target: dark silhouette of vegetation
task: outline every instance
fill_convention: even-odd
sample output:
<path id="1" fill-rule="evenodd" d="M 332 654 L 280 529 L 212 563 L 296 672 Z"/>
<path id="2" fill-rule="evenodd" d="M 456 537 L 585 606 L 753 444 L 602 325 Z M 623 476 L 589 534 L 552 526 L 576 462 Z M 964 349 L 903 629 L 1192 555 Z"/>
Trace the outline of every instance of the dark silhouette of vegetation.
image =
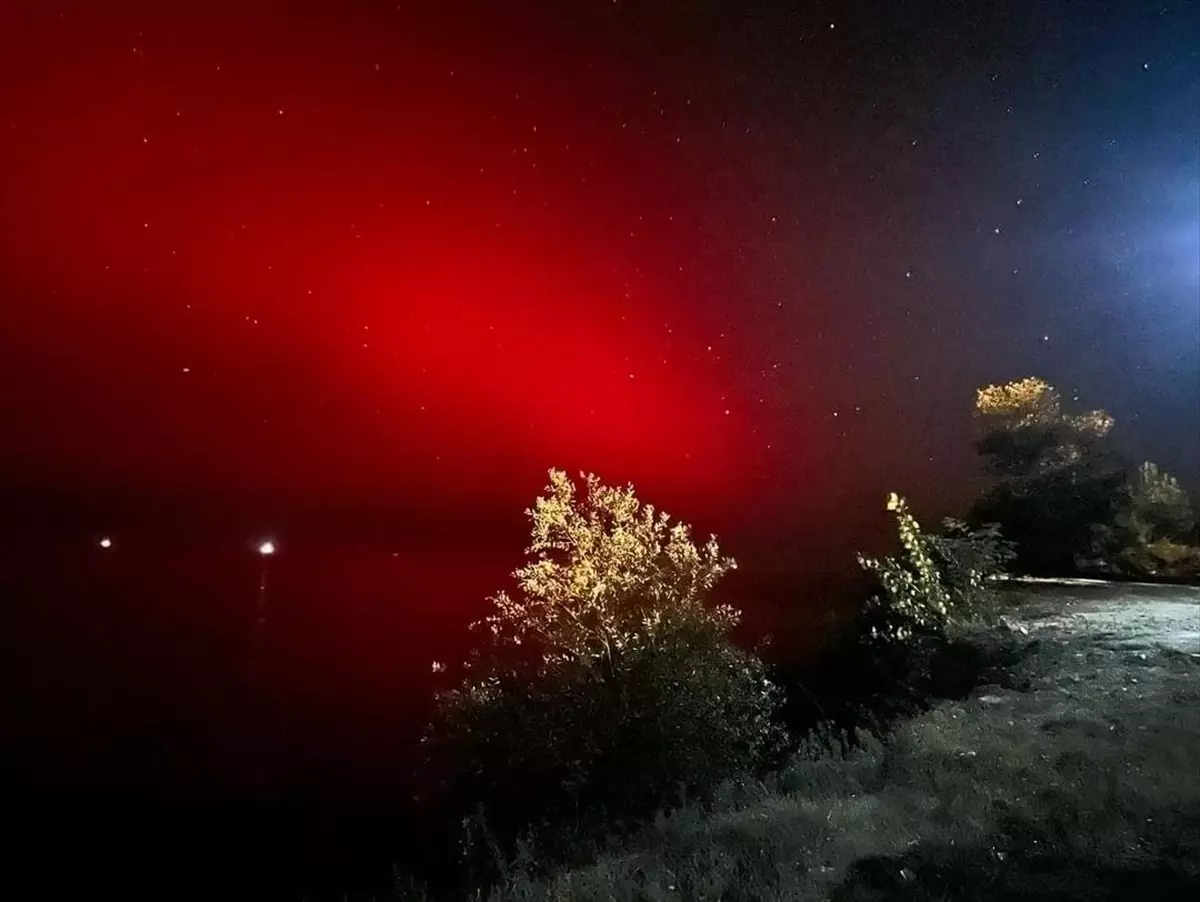
<path id="1" fill-rule="evenodd" d="M 1045 805 L 989 802 L 990 839 L 954 843 L 952 824 L 980 800 L 942 755 L 906 748 L 909 726 L 973 695 L 982 684 L 1007 693 L 1035 693 L 1047 673 L 1025 666 L 1037 645 L 1009 627 L 1002 582 L 1012 568 L 1041 575 L 1089 571 L 1158 576 L 1200 573 L 1200 555 L 1188 542 L 1197 520 L 1179 482 L 1150 463 L 1131 469 L 1106 444 L 1114 420 L 1102 410 L 1068 413 L 1053 387 L 1034 378 L 979 390 L 975 411 L 982 430 L 977 445 L 993 482 L 966 520 L 946 519 L 936 532 L 924 532 L 902 496 L 888 496 L 901 548 L 893 556 L 857 558 L 875 588 L 854 615 L 833 632 L 823 655 L 806 667 L 768 666 L 731 640 L 739 612 L 707 602 L 714 584 L 735 565 L 711 540 L 695 545 L 687 528 L 639 501 L 631 488 L 611 488 L 586 475 L 582 492 L 559 470 L 529 513 L 534 527 L 527 564 L 515 572 L 518 590 L 493 597 L 491 614 L 472 627 L 479 640 L 468 662 L 448 673 L 423 745 L 423 803 L 441 826 L 442 849 L 453 847 L 451 894 L 488 892 L 496 899 L 632 897 L 655 876 L 625 871 L 631 850 L 686 832 L 693 851 L 661 853 L 674 862 L 660 882 L 666 898 L 792 899 L 778 860 L 769 874 L 750 863 L 789 847 L 816 856 L 813 834 L 793 837 L 775 823 L 715 825 L 766 800 L 805 800 L 828 790 L 821 781 L 851 774 L 847 811 L 858 794 L 885 793 L 899 781 L 926 782 L 948 831 L 899 853 L 860 857 L 821 898 L 1049 898 L 1037 876 L 1045 867 L 1058 870 L 1060 889 L 1120 897 L 1142 879 L 1168 893 L 1195 888 L 1198 873 L 1160 843 L 1157 870 L 1132 861 L 1103 862 L 1067 833 L 1096 825 L 1046 817 Z M 1124 831 L 1171 815 L 1137 801 L 1137 787 L 1112 818 Z M 1073 791 L 1091 806 L 1084 766 Z M 925 767 L 951 767 L 948 775 L 925 779 Z"/>
<path id="2" fill-rule="evenodd" d="M 1170 579 L 1200 579 L 1200 550 L 1191 534 L 1196 524 L 1196 518 L 1186 493 L 1175 479 L 1149 461 L 1130 473 L 1112 500 L 1110 516 L 1105 522 L 1096 524 L 1093 530 L 1093 560 L 1089 562 L 1093 570 L 1138 577 L 1164 577 Z"/>
<path id="3" fill-rule="evenodd" d="M 1113 426 L 1112 416 L 1100 409 L 1073 415 L 1064 411 L 1060 394 L 1045 381 L 1033 377 L 999 386 L 988 386 L 978 391 L 974 412 L 981 431 L 976 446 L 993 483 L 973 508 L 971 519 L 974 523 L 995 522 L 1002 524 L 1006 535 L 1016 543 L 1018 569 L 1036 575 L 1058 575 L 1076 572 L 1078 559 L 1091 550 L 1094 525 L 1108 517 L 1113 498 L 1123 481 L 1122 463 L 1104 441 Z"/>
<path id="4" fill-rule="evenodd" d="M 970 512 L 972 523 L 998 522 L 1015 545 L 1017 570 L 1038 576 L 1069 575 L 1082 572 L 1143 578 L 1195 578 L 1200 575 L 1200 552 L 1190 535 L 1196 520 L 1186 494 L 1175 479 L 1150 462 L 1133 468 L 1111 448 L 1107 440 L 1115 420 L 1105 411 L 1066 412 L 1059 392 L 1043 380 L 1031 377 L 1001 385 L 990 385 L 978 391 L 974 410 L 981 432 L 976 444 L 992 483 Z"/>

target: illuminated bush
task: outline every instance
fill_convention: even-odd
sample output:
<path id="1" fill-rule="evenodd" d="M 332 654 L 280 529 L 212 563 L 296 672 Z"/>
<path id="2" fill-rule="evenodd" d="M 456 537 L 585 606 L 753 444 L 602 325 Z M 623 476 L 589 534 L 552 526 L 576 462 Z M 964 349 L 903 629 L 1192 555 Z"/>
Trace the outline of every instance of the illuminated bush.
<path id="1" fill-rule="evenodd" d="M 878 622 L 870 624 L 868 631 L 869 638 L 887 641 L 906 641 L 922 633 L 939 633 L 950 618 L 952 598 L 937 569 L 928 538 L 922 532 L 919 524 L 909 512 L 905 500 L 894 493 L 889 496 L 887 509 L 895 513 L 904 556 L 873 558 L 858 554 L 859 565 L 878 578 L 883 594 L 871 599 L 870 606 L 878 612 Z"/>
<path id="2" fill-rule="evenodd" d="M 885 721 L 924 709 L 933 697 L 955 697 L 975 680 L 981 659 L 969 650 L 972 623 L 991 618 L 998 611 L 996 582 L 1013 556 L 1012 545 L 1004 540 L 995 524 L 975 531 L 958 521 L 946 520 L 941 534 L 925 534 L 902 498 L 892 493 L 886 506 L 896 517 L 903 553 L 883 558 L 857 557 L 861 566 L 878 579 L 878 591 L 858 612 L 848 666 L 852 666 L 865 696 L 861 713 Z"/>
<path id="3" fill-rule="evenodd" d="M 1151 462 L 1146 462 L 1131 473 L 1116 501 L 1111 525 L 1097 530 L 1118 566 L 1125 573 L 1140 577 L 1161 577 L 1195 579 L 1200 573 L 1200 549 L 1188 541 L 1196 520 L 1187 493 L 1175 478 Z"/>
<path id="4" fill-rule="evenodd" d="M 983 614 L 994 602 L 994 584 L 1015 556 L 1012 544 L 1004 540 L 996 523 L 974 531 L 961 521 L 946 519 L 941 535 L 924 533 L 902 497 L 892 493 L 886 507 L 896 515 L 903 555 L 880 558 L 858 556 L 859 565 L 878 578 L 882 594 L 870 600 L 867 634 L 871 639 L 903 642 L 921 635 L 941 637 L 950 626 L 960 625 Z"/>
<path id="5" fill-rule="evenodd" d="M 564 471 L 550 471 L 550 485 L 531 511 L 532 537 L 527 564 L 516 571 L 517 592 L 495 595 L 491 614 L 473 626 L 482 639 L 455 687 L 439 696 L 436 717 L 426 740 L 427 777 L 440 805 L 468 815 L 481 807 L 489 829 L 505 843 L 532 824 L 542 845 L 565 833 L 602 829 L 623 818 L 637 818 L 675 801 L 681 793 L 704 793 L 738 771 L 753 769 L 777 746 L 779 736 L 772 720 L 778 697 L 759 660 L 733 645 L 728 637 L 739 616 L 731 607 L 707 605 L 706 597 L 719 578 L 736 565 L 721 554 L 714 537 L 700 547 L 691 540 L 688 528 L 638 501 L 631 488 L 604 487 L 595 476 L 586 476 L 581 497 Z"/>

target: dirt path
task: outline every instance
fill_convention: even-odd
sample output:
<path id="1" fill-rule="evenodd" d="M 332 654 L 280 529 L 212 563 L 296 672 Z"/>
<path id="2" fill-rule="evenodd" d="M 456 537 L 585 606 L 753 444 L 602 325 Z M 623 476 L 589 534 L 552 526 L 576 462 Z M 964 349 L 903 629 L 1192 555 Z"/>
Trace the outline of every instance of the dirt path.
<path id="1" fill-rule="evenodd" d="M 1200 587 L 1105 583 L 1087 580 L 1024 580 L 1013 584 L 1013 590 L 1021 596 L 1014 622 L 1033 629 L 1051 629 L 1078 636 L 1091 635 L 1099 644 L 1114 649 L 1148 652 L 1162 647 L 1200 657 Z"/>

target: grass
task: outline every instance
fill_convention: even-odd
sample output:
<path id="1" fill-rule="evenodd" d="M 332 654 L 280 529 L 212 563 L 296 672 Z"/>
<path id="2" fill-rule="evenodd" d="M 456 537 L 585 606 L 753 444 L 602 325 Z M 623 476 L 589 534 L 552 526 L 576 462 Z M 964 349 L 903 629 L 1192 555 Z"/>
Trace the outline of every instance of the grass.
<path id="1" fill-rule="evenodd" d="M 863 734 L 849 753 L 829 735 L 814 735 L 784 771 L 765 781 L 730 785 L 712 802 L 667 814 L 625 846 L 602 854 L 591 865 L 538 876 L 529 859 L 511 862 L 500 885 L 476 897 L 494 902 L 553 900 L 620 902 L 816 900 L 998 900 L 1198 898 L 1200 873 L 1200 658 L 1175 652 L 1111 647 L 1091 636 L 1049 630 L 1027 637 L 990 628 L 970 638 L 982 647 L 1008 646 L 1010 665 L 963 700 L 947 701 L 898 725 L 884 738 Z"/>

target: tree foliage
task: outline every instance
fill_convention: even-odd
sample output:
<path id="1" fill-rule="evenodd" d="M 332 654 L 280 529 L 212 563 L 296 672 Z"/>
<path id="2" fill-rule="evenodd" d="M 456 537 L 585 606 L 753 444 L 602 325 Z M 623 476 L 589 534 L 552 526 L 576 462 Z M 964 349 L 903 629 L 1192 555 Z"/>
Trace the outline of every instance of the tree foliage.
<path id="1" fill-rule="evenodd" d="M 861 683 L 869 688 L 868 710 L 885 718 L 922 708 L 931 695 L 962 682 L 955 672 L 953 649 L 960 629 L 995 610 L 995 582 L 1012 558 L 1011 544 L 1005 541 L 994 523 L 975 531 L 959 521 L 946 520 L 941 534 L 925 533 L 900 496 L 891 493 L 886 507 L 895 515 L 902 553 L 877 559 L 859 554 L 859 564 L 879 580 L 879 592 L 867 600 L 856 622 L 858 646 L 854 653 Z"/>
<path id="2" fill-rule="evenodd" d="M 1016 543 L 1019 567 L 1028 572 L 1047 574 L 1074 572 L 1081 556 L 1088 553 L 1093 543 L 1093 525 L 1106 519 L 1123 478 L 1122 464 L 1104 441 L 1113 427 L 1113 417 L 1101 409 L 1075 413 L 1065 411 L 1060 393 L 1042 379 L 1031 377 L 1001 385 L 989 385 L 977 391 L 975 414 L 980 433 L 976 445 L 994 482 L 971 511 L 973 523 L 998 522 Z"/>
<path id="3" fill-rule="evenodd" d="M 1072 413 L 1065 410 L 1060 394 L 1044 380 L 1031 377 L 1001 385 L 989 385 L 977 391 L 975 413 L 980 430 L 977 446 L 994 481 L 970 514 L 973 522 L 997 521 L 1017 544 L 1019 567 L 1028 572 L 1057 576 L 1082 570 L 1139 576 L 1185 575 L 1194 569 L 1200 552 L 1189 551 L 1188 534 L 1196 526 L 1192 508 L 1179 482 L 1150 462 L 1133 469 L 1106 445 L 1114 419 L 1103 409 Z"/>
<path id="4" fill-rule="evenodd" d="M 1029 377 L 1001 385 L 990 385 L 977 390 L 975 414 L 984 426 L 976 447 L 984 455 L 989 469 L 998 476 L 1015 481 L 1035 481 L 1055 473 L 1077 467 L 1084 462 L 1100 440 L 1107 436 L 1115 422 L 1109 413 L 1099 409 L 1077 414 L 1063 412 L 1061 395 L 1041 378 Z"/>
<path id="5" fill-rule="evenodd" d="M 1110 519 L 1096 525 L 1093 531 L 1093 567 L 1138 577 L 1189 577 L 1200 575 L 1200 550 L 1190 544 L 1190 534 L 1195 525 L 1195 515 L 1186 492 L 1175 478 L 1151 462 L 1146 462 L 1131 472 L 1113 499 Z"/>
<path id="6" fill-rule="evenodd" d="M 930 543 L 914 516 L 909 512 L 906 501 L 893 492 L 888 498 L 887 509 L 895 514 L 904 555 L 874 558 L 858 554 L 860 567 L 877 576 L 883 595 L 872 599 L 872 606 L 883 610 L 878 623 L 871 624 L 868 633 L 872 639 L 904 642 L 920 633 L 940 633 L 950 618 L 952 599 L 935 564 Z"/>
<path id="7" fill-rule="evenodd" d="M 1004 537 L 998 523 L 987 523 L 974 530 L 966 522 L 950 517 L 943 521 L 941 533 L 928 536 L 931 557 L 954 602 L 954 609 L 969 617 L 985 616 L 994 609 L 997 595 L 994 582 L 1005 575 L 1016 558 L 1015 544 Z"/>
<path id="8" fill-rule="evenodd" d="M 530 511 L 532 534 L 527 563 L 515 572 L 516 591 L 493 596 L 491 613 L 474 626 L 481 643 L 463 669 L 459 684 L 438 696 L 437 714 L 426 738 L 426 776 L 440 806 L 468 814 L 482 807 L 490 828 L 507 841 L 533 826 L 543 847 L 557 837 L 598 827 L 602 819 L 637 818 L 675 800 L 679 793 L 705 793 L 736 772 L 754 769 L 780 742 L 773 719 L 779 696 L 758 660 L 729 641 L 739 612 L 707 603 L 708 592 L 736 564 L 721 553 L 715 537 L 697 546 L 687 527 L 637 500 L 632 487 L 610 487 L 588 474 L 581 494 L 565 472 L 552 469 L 547 490 Z"/>
<path id="9" fill-rule="evenodd" d="M 737 624 L 738 613 L 728 606 L 709 607 L 703 602 L 718 580 L 737 565 L 732 558 L 722 556 L 714 536 L 702 547 L 695 546 L 685 523 L 671 524 L 669 516 L 639 502 L 632 487 L 604 487 L 595 475 L 585 476 L 585 498 L 577 498 L 575 486 L 564 471 L 551 470 L 547 496 L 538 498 L 528 515 L 533 519 L 532 542 L 527 552 L 534 559 L 514 573 L 520 591 L 514 596 L 502 591 L 492 598 L 495 611 L 483 621 L 499 644 L 514 645 L 532 641 L 541 651 L 544 668 L 584 662 L 612 670 L 621 654 L 669 634 L 671 625 L 692 621 L 726 632 Z"/>
<path id="10" fill-rule="evenodd" d="M 1148 544 L 1160 539 L 1178 539 L 1188 536 L 1194 525 L 1194 515 L 1187 493 L 1175 478 L 1151 462 L 1144 462 L 1134 473 L 1124 489 L 1122 509 L 1117 512 L 1118 524 L 1128 529 L 1136 544 Z"/>
<path id="11" fill-rule="evenodd" d="M 1004 539 L 997 524 L 988 524 L 979 529 L 972 529 L 962 521 L 946 519 L 941 534 L 924 532 L 903 498 L 893 492 L 887 500 L 887 509 L 895 514 L 903 554 L 880 558 L 858 555 L 859 565 L 879 579 L 881 593 L 868 605 L 876 613 L 867 630 L 872 640 L 904 642 L 920 636 L 942 636 L 948 629 L 976 618 L 987 609 L 994 593 L 993 582 L 1004 574 L 1014 555 L 1012 544 Z"/>

